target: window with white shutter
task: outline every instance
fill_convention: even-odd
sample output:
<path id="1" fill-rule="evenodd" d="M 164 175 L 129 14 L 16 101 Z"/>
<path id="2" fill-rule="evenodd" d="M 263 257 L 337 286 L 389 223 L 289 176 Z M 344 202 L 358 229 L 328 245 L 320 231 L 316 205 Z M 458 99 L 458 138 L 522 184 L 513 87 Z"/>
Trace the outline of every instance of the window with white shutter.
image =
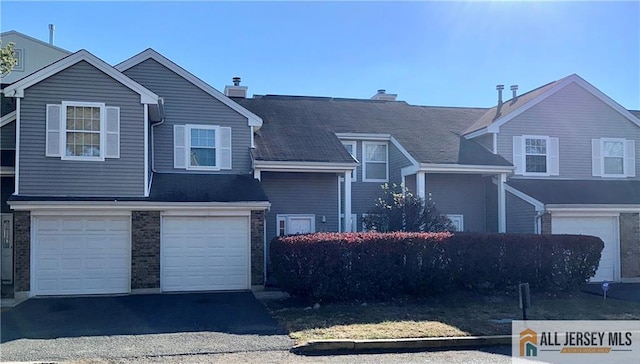
<path id="1" fill-rule="evenodd" d="M 46 157 L 59 157 L 64 160 L 99 161 L 103 161 L 107 158 L 120 158 L 120 108 L 107 106 L 103 103 L 64 101 L 60 104 L 46 104 L 46 130 L 45 153 Z"/>
<path id="2" fill-rule="evenodd" d="M 627 140 L 620 138 L 602 138 L 600 139 L 592 139 L 592 175 L 604 177 L 635 177 L 635 140 Z"/>
<path id="3" fill-rule="evenodd" d="M 559 138 L 544 136 L 528 136 L 513 136 L 513 161 L 515 168 L 515 174 L 535 176 L 544 176 L 559 175 Z"/>
<path id="4" fill-rule="evenodd" d="M 174 168 L 192 170 L 207 170 L 212 171 L 230 169 L 232 168 L 232 143 L 231 128 L 209 125 L 205 125 L 185 124 L 187 125 L 174 125 Z"/>

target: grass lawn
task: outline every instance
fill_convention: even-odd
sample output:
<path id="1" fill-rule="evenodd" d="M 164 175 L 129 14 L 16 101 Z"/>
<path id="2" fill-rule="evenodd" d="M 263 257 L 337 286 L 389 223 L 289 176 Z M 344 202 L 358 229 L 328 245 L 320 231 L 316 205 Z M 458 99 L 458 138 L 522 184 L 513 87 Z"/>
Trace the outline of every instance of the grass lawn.
<path id="1" fill-rule="evenodd" d="M 380 339 L 482 335 L 500 335 L 511 334 L 511 323 L 496 323 L 491 320 L 510 319 L 522 319 L 522 312 L 518 306 L 518 296 L 482 296 L 466 294 L 438 295 L 427 299 L 411 299 L 361 304 L 329 304 L 316 309 L 307 307 L 294 299 L 263 301 L 271 314 L 290 332 L 290 336 L 299 344 L 312 340 L 335 339 Z M 640 305 L 637 303 L 599 297 L 588 293 L 579 292 L 556 297 L 532 296 L 532 306 L 527 312 L 529 320 L 640 320 Z"/>

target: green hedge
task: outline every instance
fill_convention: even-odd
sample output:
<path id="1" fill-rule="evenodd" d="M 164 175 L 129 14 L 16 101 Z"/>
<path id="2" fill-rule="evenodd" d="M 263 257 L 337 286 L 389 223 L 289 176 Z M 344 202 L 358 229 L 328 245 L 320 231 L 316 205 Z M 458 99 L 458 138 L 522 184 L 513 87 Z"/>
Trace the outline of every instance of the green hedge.
<path id="1" fill-rule="evenodd" d="M 504 291 L 513 290 L 519 282 L 529 282 L 532 289 L 547 292 L 575 289 L 595 274 L 604 244 L 601 239 L 592 236 L 476 233 L 399 233 L 321 233 L 273 238 L 270 247 L 272 273 L 280 287 L 296 297 L 328 301 L 363 299 L 383 299 L 403 295 L 425 296 L 435 292 L 462 289 Z"/>

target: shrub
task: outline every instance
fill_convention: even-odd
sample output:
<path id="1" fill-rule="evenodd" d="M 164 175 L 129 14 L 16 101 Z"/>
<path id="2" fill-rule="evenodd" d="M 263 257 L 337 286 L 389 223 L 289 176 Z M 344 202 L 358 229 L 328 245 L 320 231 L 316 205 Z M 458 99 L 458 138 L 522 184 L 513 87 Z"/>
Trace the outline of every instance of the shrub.
<path id="1" fill-rule="evenodd" d="M 405 188 L 394 185 L 390 188 L 388 184 L 383 184 L 381 196 L 377 199 L 375 204 L 367 213 L 363 220 L 364 224 L 374 230 L 381 232 L 399 231 L 420 232 L 433 232 L 456 231 L 450 220 L 445 216 L 439 213 L 430 195 L 426 201 L 421 198 L 414 195 Z"/>
<path id="2" fill-rule="evenodd" d="M 532 290 L 549 292 L 575 289 L 595 274 L 604 244 L 599 238 L 589 236 L 567 235 L 544 235 L 472 233 L 372 233 L 321 233 L 280 237 L 274 238 L 271 243 L 271 258 L 273 273 L 281 288 L 300 298 L 327 301 L 386 299 L 403 295 L 426 296 L 439 291 L 463 289 L 477 291 L 507 291 L 515 289 L 519 282 L 529 282 Z"/>

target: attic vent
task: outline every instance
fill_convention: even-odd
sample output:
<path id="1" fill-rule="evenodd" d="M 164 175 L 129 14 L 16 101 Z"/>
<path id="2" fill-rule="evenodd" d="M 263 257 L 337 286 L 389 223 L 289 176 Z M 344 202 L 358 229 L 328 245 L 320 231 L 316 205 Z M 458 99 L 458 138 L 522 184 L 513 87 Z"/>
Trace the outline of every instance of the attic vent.
<path id="1" fill-rule="evenodd" d="M 231 97 L 246 98 L 248 86 L 240 86 L 241 81 L 241 77 L 233 77 L 232 80 L 233 85 L 229 85 L 225 86 L 225 88 L 224 92 L 226 96 Z"/>
<path id="2" fill-rule="evenodd" d="M 392 101 L 396 101 L 397 95 L 398 94 L 387 94 L 385 89 L 379 89 L 375 95 L 370 98 L 373 100 L 377 100 Z"/>

